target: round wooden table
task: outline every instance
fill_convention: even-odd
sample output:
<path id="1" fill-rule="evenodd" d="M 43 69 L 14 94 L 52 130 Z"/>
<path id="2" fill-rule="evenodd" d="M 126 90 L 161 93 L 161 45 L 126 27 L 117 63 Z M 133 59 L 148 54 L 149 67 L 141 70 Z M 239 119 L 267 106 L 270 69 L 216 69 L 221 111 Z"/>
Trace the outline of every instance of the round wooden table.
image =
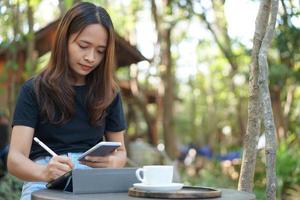
<path id="1" fill-rule="evenodd" d="M 142 200 L 153 199 L 151 198 L 144 198 L 134 197 L 128 196 L 128 193 L 109 193 L 87 194 L 75 194 L 61 191 L 53 190 L 49 190 L 45 189 L 47 190 L 43 190 L 37 191 L 32 193 L 32 200 Z M 225 189 L 221 188 L 222 192 L 222 196 L 217 198 L 210 198 L 205 200 L 254 200 L 256 199 L 255 195 L 247 192 L 244 192 L 231 189 Z"/>

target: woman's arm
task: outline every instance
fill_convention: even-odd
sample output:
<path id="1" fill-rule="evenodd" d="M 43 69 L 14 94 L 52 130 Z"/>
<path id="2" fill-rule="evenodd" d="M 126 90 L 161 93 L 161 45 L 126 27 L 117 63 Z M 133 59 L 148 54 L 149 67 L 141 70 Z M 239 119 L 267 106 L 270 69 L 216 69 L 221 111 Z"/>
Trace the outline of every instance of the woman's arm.
<path id="1" fill-rule="evenodd" d="M 124 131 L 119 131 L 121 132 L 108 132 L 105 134 L 106 138 L 106 141 L 111 141 L 120 142 L 122 145 L 115 151 L 109 155 L 104 157 L 94 156 L 88 156 L 84 159 L 88 161 L 82 161 L 81 163 L 94 168 L 101 168 L 105 167 L 118 168 L 124 167 L 126 163 L 127 159 L 127 155 L 125 146 L 124 141 Z"/>
<path id="2" fill-rule="evenodd" d="M 56 178 L 71 170 L 74 167 L 69 157 L 61 156 L 55 156 L 51 159 L 47 165 L 38 164 L 30 160 L 29 157 L 30 149 L 32 144 L 32 140 L 34 132 L 34 128 L 23 126 L 18 126 L 14 126 L 12 131 L 11 140 L 7 162 L 8 167 L 8 171 L 15 176 L 23 180 L 30 181 L 45 181 L 47 182 Z"/>

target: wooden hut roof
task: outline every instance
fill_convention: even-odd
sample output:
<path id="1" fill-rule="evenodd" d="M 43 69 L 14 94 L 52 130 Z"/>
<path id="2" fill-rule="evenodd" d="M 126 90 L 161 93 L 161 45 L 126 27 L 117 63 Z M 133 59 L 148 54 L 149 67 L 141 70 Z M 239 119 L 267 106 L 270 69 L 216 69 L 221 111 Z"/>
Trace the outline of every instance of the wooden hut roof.
<path id="1" fill-rule="evenodd" d="M 117 67 L 129 66 L 130 64 L 140 62 L 140 61 L 147 60 L 138 50 L 127 41 L 123 38 L 117 34 L 116 35 L 116 61 Z M 52 45 L 56 30 L 60 19 L 57 20 L 52 22 L 48 24 L 48 25 L 36 32 L 35 37 L 35 48 L 37 51 L 39 57 L 51 50 L 51 45 Z M 1 50 L 0 48 L 0 67 L 1 69 L 8 58 L 8 53 L 7 49 L 2 48 Z M 18 55 L 23 54 L 24 56 L 25 52 L 25 49 L 26 48 L 22 47 L 18 50 Z"/>

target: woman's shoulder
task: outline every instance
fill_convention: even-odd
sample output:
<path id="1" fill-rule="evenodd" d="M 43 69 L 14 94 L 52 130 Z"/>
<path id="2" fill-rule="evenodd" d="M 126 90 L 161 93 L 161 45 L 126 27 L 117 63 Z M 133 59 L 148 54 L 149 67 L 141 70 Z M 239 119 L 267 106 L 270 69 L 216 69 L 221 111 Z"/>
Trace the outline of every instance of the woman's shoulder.
<path id="1" fill-rule="evenodd" d="M 34 83 L 35 77 L 31 77 L 31 78 L 27 80 L 23 83 L 22 88 L 24 90 L 34 91 Z"/>
<path id="2" fill-rule="evenodd" d="M 116 89 L 115 89 L 113 93 L 112 100 L 111 104 L 112 104 L 116 101 L 118 101 L 121 97 L 121 92 L 119 88 L 118 88 Z"/>
<path id="3" fill-rule="evenodd" d="M 111 102 L 108 107 L 108 109 L 110 109 L 114 107 L 118 106 L 118 104 L 120 104 L 122 100 L 121 97 L 121 92 L 120 90 L 116 90 L 115 89 L 114 94 L 112 98 Z"/>

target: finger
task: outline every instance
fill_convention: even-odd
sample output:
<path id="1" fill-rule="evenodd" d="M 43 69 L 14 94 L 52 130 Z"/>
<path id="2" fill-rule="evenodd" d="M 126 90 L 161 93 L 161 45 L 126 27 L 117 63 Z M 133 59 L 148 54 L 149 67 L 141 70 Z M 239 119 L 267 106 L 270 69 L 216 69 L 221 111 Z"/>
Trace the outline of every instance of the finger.
<path id="1" fill-rule="evenodd" d="M 58 169 L 57 170 L 55 174 L 58 176 L 56 177 L 59 177 L 65 174 L 66 172 L 62 170 Z"/>
<path id="2" fill-rule="evenodd" d="M 96 156 L 89 156 L 85 157 L 86 162 L 87 161 L 94 162 L 103 163 L 107 163 L 109 160 L 108 156 L 104 157 Z"/>
<path id="3" fill-rule="evenodd" d="M 56 170 L 56 169 L 60 170 L 64 172 L 67 172 L 73 169 L 68 165 L 67 159 L 57 156 L 58 157 L 53 158 L 50 162 L 49 164 L 52 169 Z"/>
<path id="4" fill-rule="evenodd" d="M 80 162 L 81 164 L 86 165 L 93 168 L 103 168 L 108 167 L 108 164 L 106 163 L 102 163 L 98 162 L 100 163 L 96 162 L 87 161 L 84 161 Z"/>
<path id="5" fill-rule="evenodd" d="M 65 156 L 57 156 L 56 159 L 58 162 L 63 163 L 69 166 L 71 170 L 72 169 L 74 168 L 74 165 L 69 157 Z"/>
<path id="6" fill-rule="evenodd" d="M 50 180 L 51 179 L 52 180 L 56 179 L 61 176 L 65 174 L 65 172 L 58 169 L 57 169 L 53 172 L 52 172 Z"/>
<path id="7" fill-rule="evenodd" d="M 65 173 L 72 170 L 72 168 L 68 165 L 60 163 L 57 164 L 57 169 L 58 169 L 65 172 Z"/>

